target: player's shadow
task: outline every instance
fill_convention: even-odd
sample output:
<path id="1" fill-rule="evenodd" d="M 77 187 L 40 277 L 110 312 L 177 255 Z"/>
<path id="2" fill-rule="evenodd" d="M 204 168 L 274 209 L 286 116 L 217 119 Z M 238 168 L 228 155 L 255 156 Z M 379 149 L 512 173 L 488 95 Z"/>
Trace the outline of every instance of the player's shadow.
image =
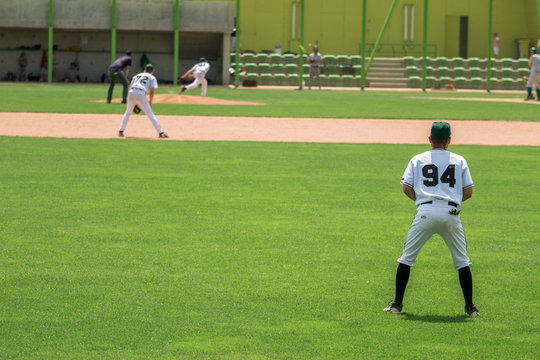
<path id="1" fill-rule="evenodd" d="M 463 315 L 455 315 L 451 316 L 445 315 L 418 315 L 404 312 L 403 315 L 404 320 L 413 321 L 418 321 L 432 323 L 453 323 L 466 322 L 467 318 Z"/>

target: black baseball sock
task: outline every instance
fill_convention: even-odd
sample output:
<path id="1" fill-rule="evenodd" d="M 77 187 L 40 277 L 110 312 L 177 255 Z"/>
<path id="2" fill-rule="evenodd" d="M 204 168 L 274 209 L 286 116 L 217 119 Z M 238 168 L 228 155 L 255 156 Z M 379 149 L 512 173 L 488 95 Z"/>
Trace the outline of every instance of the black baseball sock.
<path id="1" fill-rule="evenodd" d="M 409 279 L 410 271 L 410 266 L 400 263 L 397 270 L 396 275 L 396 292 L 394 301 L 402 305 L 405 291 Z"/>
<path id="2" fill-rule="evenodd" d="M 465 302 L 466 306 L 472 306 L 473 304 L 472 298 L 473 294 L 472 281 L 472 275 L 470 269 L 470 267 L 466 266 L 468 267 L 463 268 L 458 271 L 459 275 L 459 281 L 462 289 Z"/>

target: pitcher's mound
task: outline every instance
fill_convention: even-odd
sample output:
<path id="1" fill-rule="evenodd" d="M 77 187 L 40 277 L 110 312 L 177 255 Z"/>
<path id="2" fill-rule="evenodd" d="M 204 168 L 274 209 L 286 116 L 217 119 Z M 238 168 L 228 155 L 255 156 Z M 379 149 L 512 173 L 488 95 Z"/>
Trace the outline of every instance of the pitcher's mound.
<path id="1" fill-rule="evenodd" d="M 227 100 L 215 98 L 198 96 L 187 95 L 167 94 L 155 94 L 154 96 L 153 103 L 166 104 L 180 104 L 203 105 L 266 105 L 263 103 L 241 101 Z M 121 103 L 121 98 L 111 100 L 114 103 Z M 93 100 L 96 102 L 106 102 L 106 100 Z"/>

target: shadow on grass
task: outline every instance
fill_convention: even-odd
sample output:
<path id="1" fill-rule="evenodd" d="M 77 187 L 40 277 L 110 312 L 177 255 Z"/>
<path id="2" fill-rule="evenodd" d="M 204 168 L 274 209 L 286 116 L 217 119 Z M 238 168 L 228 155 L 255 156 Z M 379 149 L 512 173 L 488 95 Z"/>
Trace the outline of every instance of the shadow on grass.
<path id="1" fill-rule="evenodd" d="M 467 318 L 463 315 L 455 315 L 451 316 L 439 315 L 418 315 L 407 313 L 403 313 L 404 320 L 413 321 L 418 321 L 432 323 L 453 323 L 466 322 Z"/>

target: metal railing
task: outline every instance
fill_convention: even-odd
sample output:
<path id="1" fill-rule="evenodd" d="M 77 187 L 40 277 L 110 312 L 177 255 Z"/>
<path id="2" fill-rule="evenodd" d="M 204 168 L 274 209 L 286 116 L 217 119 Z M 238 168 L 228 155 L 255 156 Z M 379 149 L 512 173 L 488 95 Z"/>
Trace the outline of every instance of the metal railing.
<path id="1" fill-rule="evenodd" d="M 418 44 L 414 43 L 380 43 L 376 53 L 377 56 L 402 57 L 405 56 L 414 56 L 421 57 L 423 53 L 423 44 L 419 43 Z M 427 56 L 434 58 L 438 56 L 438 46 L 435 44 L 426 44 L 427 48 Z M 366 43 L 366 52 L 371 53 L 376 43 Z M 361 55 L 362 43 L 358 43 L 359 54 Z"/>

